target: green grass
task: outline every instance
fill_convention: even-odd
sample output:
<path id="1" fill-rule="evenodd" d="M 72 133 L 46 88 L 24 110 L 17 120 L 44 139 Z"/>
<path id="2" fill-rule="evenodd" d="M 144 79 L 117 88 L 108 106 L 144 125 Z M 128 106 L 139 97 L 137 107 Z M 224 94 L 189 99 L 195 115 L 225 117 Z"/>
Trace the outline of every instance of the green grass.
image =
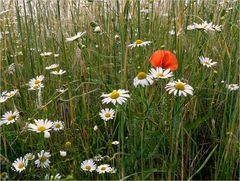
<path id="1" fill-rule="evenodd" d="M 65 1 L 61 0 L 45 3 L 41 0 L 31 1 L 10 0 L 6 5 L 0 1 L 1 10 L 13 10 L 0 16 L 0 30 L 2 37 L 0 41 L 1 77 L 1 91 L 19 89 L 19 95 L 12 98 L 1 104 L 1 115 L 16 107 L 20 113 L 20 120 L 13 124 L 1 126 L 1 172 L 7 172 L 10 179 L 30 180 L 43 179 L 46 173 L 54 174 L 60 173 L 63 179 L 92 180 L 192 180 L 213 179 L 224 180 L 239 179 L 239 91 L 228 91 L 225 86 L 231 83 L 239 84 L 239 15 L 240 3 L 226 3 L 220 6 L 220 1 L 202 1 L 198 4 L 191 0 L 185 5 L 185 1 L 140 1 L 136 0 L 88 1 Z M 148 71 L 151 66 L 148 60 L 153 52 L 159 49 L 169 50 L 176 53 L 179 63 L 179 67 L 175 73 L 175 78 L 187 81 L 194 89 L 194 96 L 176 97 L 167 93 L 164 87 L 170 80 L 161 80 L 148 87 L 133 87 L 133 80 L 139 71 Z M 34 162 L 30 162 L 27 169 L 20 173 L 11 170 L 11 165 L 15 159 L 30 152 L 38 154 L 42 149 L 51 152 L 50 167 L 43 169 L 35 167 Z M 65 130 L 58 132 L 51 132 L 51 136 L 48 140 L 41 135 L 27 130 L 26 124 L 31 122 L 35 119 L 45 119 L 65 121 Z M 107 163 L 116 168 L 118 173 L 112 174 L 85 173 L 80 166 L 84 160 L 92 158 L 99 154 L 106 156 L 102 163 Z M 120 88 L 130 91 L 131 98 L 122 106 L 102 105 L 100 97 L 102 93 L 107 93 Z M 37 92 L 28 90 L 28 81 L 38 75 L 44 75 L 42 94 L 42 107 L 36 107 Z M 202 20 L 223 26 L 222 31 L 206 33 L 202 31 L 192 30 L 187 30 L 187 26 L 194 22 L 201 23 Z M 105 123 L 98 115 L 101 109 L 109 106 L 117 111 L 115 118 Z M 63 76 L 52 75 L 44 68 L 54 63 L 60 64 L 60 68 L 67 71 Z M 217 62 L 216 66 L 209 69 L 201 65 L 198 59 L 202 55 L 208 57 Z M 138 39 L 153 42 L 149 47 L 129 49 L 128 45 Z M 80 31 L 86 31 L 86 35 L 74 42 L 65 42 L 66 38 L 76 35 Z M 60 56 L 40 57 L 39 49 L 43 52 L 52 52 Z M 103 33 L 93 33 L 92 21 L 100 26 Z M 15 71 L 12 75 L 8 73 L 8 66 L 15 62 Z M 182 31 L 179 36 L 169 36 L 169 30 Z M 67 157 L 60 157 L 59 150 L 67 150 Z M 64 88 L 69 89 L 64 93 L 57 93 L 55 89 Z M 140 13 L 140 9 L 150 9 L 148 14 Z M 115 146 L 110 143 L 116 139 L 121 143 Z M 64 146 L 68 140 L 72 143 L 70 147 Z M 79 2 L 86 3 L 85 7 L 80 7 Z M 92 129 L 95 125 L 99 128 L 96 132 Z M 21 51 L 22 55 L 13 56 Z M 115 35 L 119 35 L 119 39 L 115 40 Z M 25 6 L 18 6 L 25 1 Z M 10 32 L 6 36 L 3 32 Z M 226 11 L 231 6 L 232 10 Z"/>

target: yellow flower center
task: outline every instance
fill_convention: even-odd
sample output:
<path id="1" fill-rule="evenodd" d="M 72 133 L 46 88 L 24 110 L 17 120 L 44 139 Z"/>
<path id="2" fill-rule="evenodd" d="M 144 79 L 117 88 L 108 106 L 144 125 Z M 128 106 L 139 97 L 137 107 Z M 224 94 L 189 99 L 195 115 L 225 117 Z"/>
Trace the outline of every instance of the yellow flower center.
<path id="1" fill-rule="evenodd" d="M 205 62 L 206 65 L 209 65 L 209 62 Z"/>
<path id="2" fill-rule="evenodd" d="M 39 80 L 35 80 L 34 84 L 38 84 L 42 82 Z"/>
<path id="3" fill-rule="evenodd" d="M 112 99 L 116 99 L 121 95 L 115 90 L 111 93 L 110 98 Z"/>
<path id="4" fill-rule="evenodd" d="M 163 77 L 163 74 L 159 73 L 155 75 L 158 77 Z"/>
<path id="5" fill-rule="evenodd" d="M 91 166 L 88 165 L 84 168 L 89 171 L 90 169 L 91 171 Z"/>
<path id="6" fill-rule="evenodd" d="M 106 170 L 106 167 L 104 166 L 102 167 L 101 168 L 102 171 Z"/>
<path id="7" fill-rule="evenodd" d="M 18 165 L 18 168 L 21 169 L 24 167 L 24 163 L 22 162 L 21 161 Z"/>
<path id="8" fill-rule="evenodd" d="M 37 84 L 32 87 L 35 89 L 39 88 L 39 85 Z"/>
<path id="9" fill-rule="evenodd" d="M 60 128 L 62 126 L 58 123 L 56 124 L 55 125 L 56 128 Z"/>
<path id="10" fill-rule="evenodd" d="M 14 118 L 15 117 L 11 115 L 7 117 L 8 122 L 9 121 L 12 121 Z"/>
<path id="11" fill-rule="evenodd" d="M 143 41 L 139 39 L 134 42 L 137 44 L 142 44 L 143 42 Z"/>
<path id="12" fill-rule="evenodd" d="M 182 82 L 178 82 L 175 84 L 175 88 L 179 90 L 185 90 L 185 86 Z"/>
<path id="13" fill-rule="evenodd" d="M 27 157 L 28 160 L 32 160 L 33 158 L 33 156 L 31 155 Z"/>
<path id="14" fill-rule="evenodd" d="M 110 113 L 106 113 L 105 116 L 107 118 L 111 117 L 111 114 Z"/>
<path id="15" fill-rule="evenodd" d="M 234 88 L 234 85 L 232 84 L 229 86 L 232 88 Z"/>
<path id="16" fill-rule="evenodd" d="M 36 129 L 40 132 L 44 132 L 46 129 L 46 127 L 44 126 L 40 126 Z"/>
<path id="17" fill-rule="evenodd" d="M 45 156 L 43 156 L 39 159 L 41 163 L 45 162 L 47 159 Z"/>
<path id="18" fill-rule="evenodd" d="M 141 80 L 146 79 L 147 75 L 145 72 L 139 72 L 137 76 L 138 79 Z"/>

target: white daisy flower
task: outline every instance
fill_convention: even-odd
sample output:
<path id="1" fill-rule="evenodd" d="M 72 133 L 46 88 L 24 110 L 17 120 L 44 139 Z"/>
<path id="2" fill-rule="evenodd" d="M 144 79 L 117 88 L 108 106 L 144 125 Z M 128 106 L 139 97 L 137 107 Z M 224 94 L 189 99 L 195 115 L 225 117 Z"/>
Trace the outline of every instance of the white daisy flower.
<path id="1" fill-rule="evenodd" d="M 86 35 L 86 31 L 82 32 L 78 32 L 77 35 L 74 36 L 69 38 L 66 38 L 66 42 L 71 42 L 78 39 L 79 38 L 81 38 L 85 33 Z"/>
<path id="2" fill-rule="evenodd" d="M 96 169 L 96 165 L 94 161 L 91 159 L 87 160 L 86 160 L 81 163 L 81 169 L 85 171 L 90 172 L 94 171 Z"/>
<path id="3" fill-rule="evenodd" d="M 58 71 L 52 71 L 51 74 L 56 75 L 61 75 L 65 73 L 66 73 L 66 71 L 61 69 Z"/>
<path id="4" fill-rule="evenodd" d="M 201 56 L 202 57 L 199 57 L 200 62 L 202 65 L 207 67 L 208 68 L 209 68 L 217 64 L 217 62 L 212 62 L 212 58 L 211 60 L 210 58 Z"/>
<path id="5" fill-rule="evenodd" d="M 99 165 L 96 170 L 99 174 L 106 173 L 110 172 L 111 168 L 109 164 L 101 164 L 103 165 Z"/>
<path id="6" fill-rule="evenodd" d="M 42 83 L 43 79 L 44 81 L 44 76 L 42 75 L 38 76 L 37 77 L 30 80 L 29 83 L 28 82 L 30 88 L 28 89 L 31 90 L 36 90 L 41 88 L 44 87 Z"/>
<path id="7" fill-rule="evenodd" d="M 59 120 L 53 122 L 53 129 L 54 131 L 58 131 L 64 129 L 64 123 L 61 121 L 57 121 Z"/>
<path id="8" fill-rule="evenodd" d="M 66 157 L 67 153 L 68 152 L 64 151 L 60 150 L 60 152 L 59 150 L 60 156 L 65 157 Z"/>
<path id="9" fill-rule="evenodd" d="M 56 68 L 59 67 L 59 64 L 53 64 L 44 68 L 47 70 L 51 70 Z"/>
<path id="10" fill-rule="evenodd" d="M 239 85 L 237 84 L 228 84 L 227 83 L 226 88 L 231 91 L 235 91 L 239 89 Z"/>
<path id="11" fill-rule="evenodd" d="M 30 131 L 33 131 L 37 133 L 44 133 L 44 137 L 47 138 L 51 137 L 50 136 L 50 133 L 48 133 L 52 130 L 53 122 L 47 119 L 46 120 L 40 119 L 36 120 L 36 119 L 34 120 L 35 124 L 28 124 L 28 127 Z"/>
<path id="12" fill-rule="evenodd" d="M 111 170 L 110 168 L 109 173 L 112 173 L 113 174 L 117 172 L 117 169 L 113 167 L 111 167 Z"/>
<path id="13" fill-rule="evenodd" d="M 50 159 L 51 155 L 49 152 L 45 152 L 43 149 L 39 154 L 38 152 L 38 158 L 35 162 L 35 165 L 38 167 L 43 168 L 47 168 L 51 162 L 50 163 L 49 157 Z"/>
<path id="14" fill-rule="evenodd" d="M 113 141 L 112 144 L 114 145 L 118 145 L 119 143 L 119 141 Z"/>
<path id="15" fill-rule="evenodd" d="M 17 111 L 11 112 L 13 111 L 7 111 L 3 116 L 1 121 L 4 122 L 2 123 L 8 125 L 13 123 L 19 119 L 19 112 Z"/>
<path id="16" fill-rule="evenodd" d="M 153 82 L 152 77 L 144 72 L 139 72 L 136 77 L 135 77 L 133 81 L 133 84 L 136 88 L 139 84 L 140 85 L 143 87 L 153 84 L 154 80 Z"/>
<path id="17" fill-rule="evenodd" d="M 99 114 L 101 118 L 105 121 L 106 121 L 110 120 L 114 118 L 115 111 L 113 109 L 105 108 L 104 110 L 103 108 Z"/>
<path id="18" fill-rule="evenodd" d="M 12 164 L 13 168 L 14 171 L 21 172 L 26 169 L 28 163 L 27 160 L 23 159 L 25 158 L 19 157 L 21 158 L 17 158 Z"/>
<path id="19" fill-rule="evenodd" d="M 141 45 L 141 47 L 149 45 L 153 42 L 149 41 L 143 41 L 139 39 L 137 40 L 133 43 L 128 45 L 128 47 L 132 48 L 136 47 L 140 47 Z"/>
<path id="20" fill-rule="evenodd" d="M 165 88 L 169 93 L 169 94 L 174 93 L 175 97 L 176 96 L 178 92 L 178 96 L 184 95 L 182 96 L 187 96 L 187 94 L 193 95 L 193 88 L 189 85 L 185 83 L 180 81 L 179 79 L 178 81 L 174 81 L 167 84 Z"/>
<path id="21" fill-rule="evenodd" d="M 14 89 L 13 91 L 7 92 L 4 94 L 5 97 L 10 98 L 14 96 L 18 93 L 18 89 Z"/>
<path id="22" fill-rule="evenodd" d="M 36 156 L 32 153 L 27 153 L 24 157 L 25 159 L 29 161 L 34 159 L 35 157 Z"/>
<path id="23" fill-rule="evenodd" d="M 39 55 L 43 57 L 51 56 L 52 54 L 52 52 L 43 52 Z"/>
<path id="24" fill-rule="evenodd" d="M 103 97 L 102 103 L 105 104 L 105 103 L 107 104 L 111 102 L 112 103 L 115 105 L 117 103 L 121 105 L 130 97 L 129 92 L 129 91 L 122 89 L 118 89 L 120 90 L 113 90 L 111 93 L 107 94 L 102 94 L 101 97 Z"/>
<path id="25" fill-rule="evenodd" d="M 0 103 L 6 102 L 6 101 L 8 98 L 4 96 L 0 96 Z"/>
<path id="26" fill-rule="evenodd" d="M 174 76 L 170 69 L 167 69 L 165 70 L 160 67 L 155 68 L 157 69 L 151 68 L 150 70 L 150 74 L 153 78 L 160 79 L 164 79 L 169 78 Z"/>

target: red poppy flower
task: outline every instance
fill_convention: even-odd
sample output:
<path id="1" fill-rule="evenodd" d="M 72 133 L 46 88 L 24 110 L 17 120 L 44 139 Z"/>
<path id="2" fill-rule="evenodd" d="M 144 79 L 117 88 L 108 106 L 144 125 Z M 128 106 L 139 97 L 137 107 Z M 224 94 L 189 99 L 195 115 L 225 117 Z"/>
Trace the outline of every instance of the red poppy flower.
<path id="1" fill-rule="evenodd" d="M 156 51 L 152 54 L 152 55 L 149 60 L 152 66 L 156 67 L 160 67 L 164 69 L 171 69 L 169 70 L 173 71 L 177 70 L 178 66 L 178 61 L 176 57 L 172 52 L 165 50 L 158 50 Z"/>

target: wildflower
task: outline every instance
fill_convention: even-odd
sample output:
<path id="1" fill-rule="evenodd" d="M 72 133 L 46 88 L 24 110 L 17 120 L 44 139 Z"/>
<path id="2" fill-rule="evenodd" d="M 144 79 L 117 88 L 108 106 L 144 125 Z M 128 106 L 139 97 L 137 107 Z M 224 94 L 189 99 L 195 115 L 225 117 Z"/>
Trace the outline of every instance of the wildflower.
<path id="1" fill-rule="evenodd" d="M 111 102 L 112 103 L 115 105 L 117 103 L 121 105 L 122 104 L 125 102 L 126 102 L 126 100 L 131 96 L 128 93 L 129 91 L 122 89 L 118 89 L 120 90 L 114 90 L 110 93 L 108 94 L 102 94 L 101 97 L 103 97 L 102 103 L 105 104 L 105 103 L 107 104 Z"/>
<path id="2" fill-rule="evenodd" d="M 175 31 L 174 30 L 170 30 L 169 33 L 171 35 L 175 35 Z"/>
<path id="3" fill-rule="evenodd" d="M 117 169 L 113 167 L 111 167 L 111 170 L 110 168 L 109 173 L 112 173 L 113 174 L 117 172 Z"/>
<path id="4" fill-rule="evenodd" d="M 81 38 L 85 33 L 86 35 L 86 31 L 82 32 L 78 32 L 77 35 L 74 36 L 69 38 L 66 38 L 66 42 L 71 42 L 78 39 L 79 38 Z"/>
<path id="5" fill-rule="evenodd" d="M 65 147 L 67 148 L 71 147 L 72 143 L 70 141 L 66 141 L 68 142 L 65 142 Z"/>
<path id="6" fill-rule="evenodd" d="M 42 88 L 43 87 L 44 87 L 42 83 L 43 79 L 44 81 L 44 76 L 42 75 L 38 76 L 37 77 L 30 80 L 29 83 L 28 82 L 30 88 L 28 89 L 31 90 L 37 90 Z"/>
<path id="7" fill-rule="evenodd" d="M 35 157 L 35 155 L 31 153 L 27 153 L 24 157 L 26 161 L 27 159 L 29 161 L 34 159 Z"/>
<path id="8" fill-rule="evenodd" d="M 106 173 L 110 172 L 111 168 L 109 165 L 110 164 L 101 164 L 103 165 L 99 165 L 96 170 L 99 174 L 105 173 L 108 172 Z"/>
<path id="9" fill-rule="evenodd" d="M 8 74 L 13 74 L 15 71 L 15 66 L 16 68 L 15 63 L 11 63 L 13 64 L 10 64 L 7 70 Z"/>
<path id="10" fill-rule="evenodd" d="M 136 88 L 139 84 L 140 85 L 143 87 L 153 84 L 153 82 L 152 77 L 144 72 L 139 72 L 135 78 L 134 77 L 133 83 Z"/>
<path id="11" fill-rule="evenodd" d="M 98 155 L 94 157 L 94 161 L 98 161 L 96 162 L 101 161 L 103 160 L 103 157 L 100 155 Z"/>
<path id="12" fill-rule="evenodd" d="M 1 173 L 0 174 L 0 180 L 6 181 L 9 177 L 8 173 L 7 172 L 3 172 Z"/>
<path id="13" fill-rule="evenodd" d="M 8 125 L 13 123 L 19 119 L 19 112 L 17 111 L 11 112 L 13 111 L 8 111 L 3 115 L 2 119 L 2 123 L 5 124 L 7 124 Z"/>
<path id="14" fill-rule="evenodd" d="M 52 54 L 52 52 L 43 52 L 39 55 L 43 57 L 51 56 Z"/>
<path id="15" fill-rule="evenodd" d="M 58 173 L 55 175 L 46 174 L 44 179 L 47 180 L 53 181 L 54 180 L 60 180 L 61 179 L 61 175 Z"/>
<path id="16" fill-rule="evenodd" d="M 97 131 L 98 130 L 98 126 L 96 124 L 93 129 L 95 130 L 93 131 Z"/>
<path id="17" fill-rule="evenodd" d="M 66 157 L 67 153 L 66 151 L 61 151 L 60 149 L 59 154 L 60 152 L 60 156 L 65 157 Z"/>
<path id="18" fill-rule="evenodd" d="M 59 64 L 53 64 L 44 68 L 47 70 L 51 70 L 56 68 L 59 67 Z"/>
<path id="19" fill-rule="evenodd" d="M 59 57 L 59 54 L 54 54 L 54 57 Z"/>
<path id="20" fill-rule="evenodd" d="M 119 143 L 119 141 L 113 141 L 112 144 L 114 145 L 118 145 Z"/>
<path id="21" fill-rule="evenodd" d="M 53 124 L 53 130 L 56 131 L 62 130 L 64 127 L 64 125 L 62 121 L 54 121 Z"/>
<path id="22" fill-rule="evenodd" d="M 100 33 L 101 31 L 101 30 L 100 26 L 96 26 L 94 29 L 95 34 L 96 33 Z"/>
<path id="23" fill-rule="evenodd" d="M 58 71 L 52 71 L 51 74 L 56 75 L 61 75 L 65 73 L 66 73 L 66 71 L 61 69 Z"/>
<path id="24" fill-rule="evenodd" d="M 128 47 L 132 48 L 136 47 L 140 47 L 141 45 L 141 47 L 146 46 L 152 43 L 151 41 L 144 41 L 140 39 L 138 39 L 133 43 L 128 45 Z"/>
<path id="25" fill-rule="evenodd" d="M 49 130 L 50 131 L 52 130 L 53 122 L 49 121 L 51 120 L 45 119 L 47 120 L 40 119 L 36 120 L 36 119 L 34 120 L 35 124 L 29 124 L 28 127 L 30 131 L 33 131 L 39 133 L 44 133 L 44 137 L 47 138 L 51 137 L 50 136 Z"/>
<path id="26" fill-rule="evenodd" d="M 199 57 L 200 62 L 202 65 L 207 67 L 208 68 L 209 68 L 217 64 L 217 62 L 212 62 L 212 58 L 211 60 L 210 58 L 201 56 L 202 57 Z"/>
<path id="27" fill-rule="evenodd" d="M 178 69 L 178 61 L 176 57 L 172 52 L 165 50 L 159 50 L 155 51 L 152 55 L 149 60 L 152 66 L 156 67 L 160 67 L 164 69 L 171 69 L 169 70 L 174 71 Z"/>
<path id="28" fill-rule="evenodd" d="M 151 67 L 150 71 L 151 74 L 150 74 L 153 78 L 160 79 L 164 79 L 169 78 L 174 76 L 170 69 L 165 70 L 160 67 L 156 67 L 156 69 L 152 68 Z"/>
<path id="29" fill-rule="evenodd" d="M 231 91 L 235 91 L 239 89 L 239 85 L 237 84 L 228 84 L 227 83 L 226 88 Z"/>
<path id="30" fill-rule="evenodd" d="M 187 96 L 187 94 L 193 95 L 193 88 L 189 85 L 185 83 L 180 81 L 179 79 L 178 81 L 174 81 L 167 84 L 165 88 L 169 93 L 169 94 L 174 93 L 175 97 L 176 96 L 178 92 L 178 96 L 184 95 L 182 96 Z"/>
<path id="31" fill-rule="evenodd" d="M 187 30 L 193 30 L 195 29 L 200 30 L 204 30 L 205 32 L 212 31 L 216 31 L 220 32 L 221 31 L 221 27 L 223 26 L 219 25 L 214 25 L 212 22 L 208 23 L 207 21 L 203 21 L 205 22 L 199 24 L 197 23 L 193 23 L 192 25 L 188 25 L 187 28 Z"/>
<path id="32" fill-rule="evenodd" d="M 14 89 L 14 90 L 6 93 L 5 96 L 8 98 L 10 98 L 14 96 L 18 93 L 18 89 Z"/>
<path id="33" fill-rule="evenodd" d="M 114 118 L 114 113 L 116 112 L 112 109 L 106 108 L 104 110 L 103 108 L 99 114 L 101 118 L 105 121 L 106 121 L 110 120 Z"/>
<path id="34" fill-rule="evenodd" d="M 94 161 L 91 159 L 87 160 L 86 160 L 81 163 L 81 169 L 85 171 L 90 172 L 94 171 L 96 169 L 96 165 Z"/>
<path id="35" fill-rule="evenodd" d="M 0 96 L 0 103 L 1 103 L 5 102 L 8 98 L 4 96 Z"/>
<path id="36" fill-rule="evenodd" d="M 38 152 L 38 158 L 35 162 L 35 164 L 37 167 L 46 168 L 48 167 L 50 163 L 51 163 L 49 159 L 51 156 L 49 152 L 45 152 L 43 149 L 39 154 Z"/>
<path id="37" fill-rule="evenodd" d="M 21 157 L 19 158 L 18 158 L 12 163 L 13 169 L 14 171 L 21 172 L 26 169 L 26 167 L 28 163 L 28 161 Z"/>

